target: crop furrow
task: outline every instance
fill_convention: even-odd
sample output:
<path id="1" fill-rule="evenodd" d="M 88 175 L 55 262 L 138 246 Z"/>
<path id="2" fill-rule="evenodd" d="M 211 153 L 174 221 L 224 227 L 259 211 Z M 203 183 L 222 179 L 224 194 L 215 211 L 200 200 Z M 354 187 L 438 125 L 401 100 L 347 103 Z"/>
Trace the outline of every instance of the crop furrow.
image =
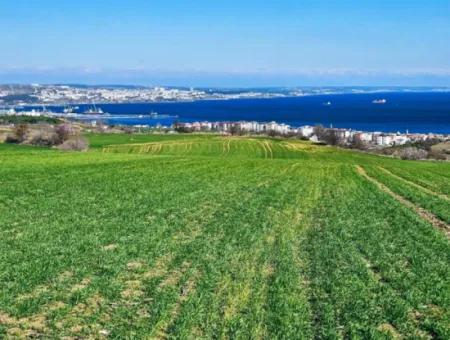
<path id="1" fill-rule="evenodd" d="M 385 185 L 368 175 L 365 171 L 361 166 L 357 166 L 357 170 L 359 174 L 377 186 L 381 190 L 389 195 L 393 198 L 398 201 L 403 205 L 416 212 L 419 216 L 427 221 L 432 225 L 437 228 L 443 231 L 446 236 L 450 239 L 450 225 L 438 218 L 430 212 L 416 205 L 410 201 L 399 195 L 394 192 Z"/>

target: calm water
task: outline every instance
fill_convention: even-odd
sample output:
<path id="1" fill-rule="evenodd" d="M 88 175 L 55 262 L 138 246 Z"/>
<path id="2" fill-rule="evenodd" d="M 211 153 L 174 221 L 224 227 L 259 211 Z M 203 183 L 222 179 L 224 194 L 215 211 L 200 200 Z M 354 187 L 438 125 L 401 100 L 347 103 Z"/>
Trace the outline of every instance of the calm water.
<path id="1" fill-rule="evenodd" d="M 283 122 L 294 126 L 322 124 L 326 126 L 349 128 L 370 131 L 398 131 L 423 132 L 450 133 L 450 93 L 379 93 L 375 94 L 350 94 L 313 96 L 290 98 L 262 99 L 245 99 L 221 101 L 208 101 L 141 104 L 118 104 L 98 105 L 105 111 L 118 118 L 108 119 L 109 123 L 118 123 L 131 125 L 140 124 L 147 124 L 154 125 L 158 123 L 169 125 L 175 120 L 187 122 L 192 121 L 230 121 L 247 120 Z M 163 118 L 165 119 L 138 118 L 138 114 L 147 114 L 153 111 L 177 117 Z M 377 99 L 387 99 L 386 104 L 375 104 L 371 102 Z M 81 105 L 80 110 L 85 110 Z"/>

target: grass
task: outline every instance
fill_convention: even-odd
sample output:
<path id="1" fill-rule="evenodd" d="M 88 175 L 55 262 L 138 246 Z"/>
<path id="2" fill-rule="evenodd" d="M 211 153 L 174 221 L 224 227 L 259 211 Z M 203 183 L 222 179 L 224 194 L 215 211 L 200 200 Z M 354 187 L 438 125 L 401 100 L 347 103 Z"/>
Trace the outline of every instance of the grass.
<path id="1" fill-rule="evenodd" d="M 70 153 L 53 150 L 0 144 L 0 332 L 0 336 L 20 337 L 165 338 L 450 338 L 450 244 L 445 233 L 357 172 L 357 166 L 363 167 L 368 175 L 402 197 L 448 223 L 449 203 L 446 199 L 450 164 L 439 162 L 408 162 L 300 142 L 265 138 L 225 137 L 210 135 L 88 135 L 93 150 L 83 153 Z"/>

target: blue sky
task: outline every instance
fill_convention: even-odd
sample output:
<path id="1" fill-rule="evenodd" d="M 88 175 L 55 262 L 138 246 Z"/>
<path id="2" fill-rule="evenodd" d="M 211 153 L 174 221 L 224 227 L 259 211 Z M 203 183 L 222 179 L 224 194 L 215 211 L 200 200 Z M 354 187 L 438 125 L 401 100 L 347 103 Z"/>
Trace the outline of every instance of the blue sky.
<path id="1" fill-rule="evenodd" d="M 112 83 L 213 86 L 327 85 L 450 85 L 450 1 L 432 0 L 351 1 L 347 0 L 276 1 L 232 0 L 157 1 L 146 0 L 1 0 L 0 5 L 0 82 L 57 82 Z"/>

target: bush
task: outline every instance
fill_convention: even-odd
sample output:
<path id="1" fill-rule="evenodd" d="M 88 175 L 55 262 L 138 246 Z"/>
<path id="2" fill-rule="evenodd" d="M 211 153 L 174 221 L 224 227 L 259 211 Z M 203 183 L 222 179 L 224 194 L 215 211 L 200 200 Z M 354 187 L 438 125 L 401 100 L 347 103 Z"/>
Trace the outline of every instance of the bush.
<path id="1" fill-rule="evenodd" d="M 438 160 L 447 160 L 447 156 L 444 152 L 434 151 L 436 150 L 431 150 L 428 154 L 428 158 Z"/>
<path id="2" fill-rule="evenodd" d="M 25 141 L 27 136 L 28 130 L 28 125 L 26 124 L 20 124 L 16 126 L 13 131 L 14 135 L 14 136 L 18 141 L 18 143 L 21 143 Z"/>
<path id="3" fill-rule="evenodd" d="M 32 139 L 31 138 L 30 144 L 38 146 L 48 146 L 46 147 L 54 146 L 60 144 L 60 140 L 58 135 L 56 133 L 40 132 L 36 134 L 35 134 Z"/>
<path id="4" fill-rule="evenodd" d="M 20 142 L 20 140 L 14 135 L 8 135 L 5 139 L 5 141 L 3 142 L 10 144 L 19 144 Z"/>
<path id="5" fill-rule="evenodd" d="M 351 140 L 350 144 L 350 148 L 361 150 L 366 150 L 367 148 L 367 147 L 366 143 L 359 138 L 355 137 Z"/>
<path id="6" fill-rule="evenodd" d="M 65 142 L 58 146 L 58 149 L 66 151 L 84 151 L 88 149 L 88 141 L 84 138 L 79 136 L 75 136 L 75 137 L 69 139 L 65 141 Z"/>
<path id="7" fill-rule="evenodd" d="M 56 127 L 55 132 L 59 141 L 59 143 L 62 143 L 69 139 L 70 135 L 73 133 L 72 128 L 69 124 L 61 124 Z"/>
<path id="8" fill-rule="evenodd" d="M 421 149 L 414 147 L 406 147 L 396 151 L 394 155 L 404 160 L 415 160 L 426 159 L 428 155 L 428 152 L 422 149 Z"/>

